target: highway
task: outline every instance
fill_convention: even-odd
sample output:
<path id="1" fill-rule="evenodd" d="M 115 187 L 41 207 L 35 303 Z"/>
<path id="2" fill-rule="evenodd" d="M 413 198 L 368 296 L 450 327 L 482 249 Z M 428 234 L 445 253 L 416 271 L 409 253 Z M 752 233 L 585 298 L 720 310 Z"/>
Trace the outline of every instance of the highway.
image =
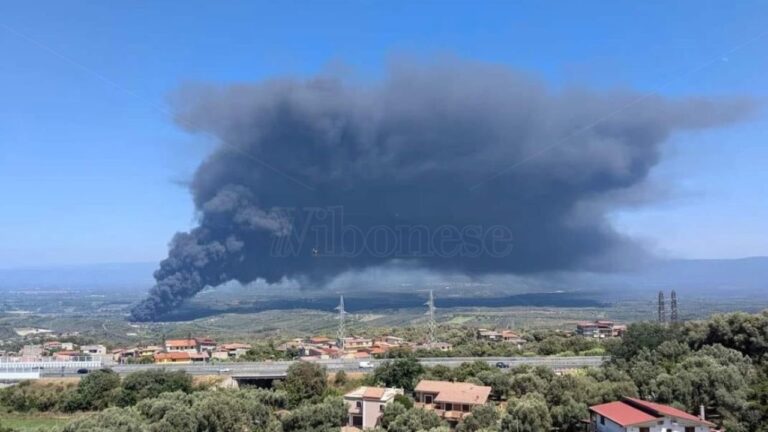
<path id="1" fill-rule="evenodd" d="M 138 371 L 164 368 L 168 370 L 182 370 L 194 375 L 225 375 L 237 378 L 242 377 L 279 377 L 284 375 L 289 366 L 296 361 L 278 361 L 274 362 L 234 362 L 207 364 L 176 364 L 120 365 L 106 366 L 121 374 L 127 374 Z M 497 362 L 503 362 L 512 367 L 524 365 L 546 366 L 555 369 L 567 369 L 591 366 L 596 367 L 607 361 L 608 357 L 476 357 L 446 358 L 422 358 L 418 360 L 425 366 L 432 366 L 441 365 L 449 367 L 455 367 L 465 362 L 484 361 L 494 366 Z M 328 359 L 314 361 L 332 372 L 343 370 L 348 372 L 355 371 L 366 371 L 360 367 L 360 361 L 353 359 Z M 43 376 L 61 376 L 61 370 L 43 370 Z M 370 360 L 371 364 L 375 367 L 388 360 Z M 76 371 L 67 371 L 65 375 L 70 375 Z"/>

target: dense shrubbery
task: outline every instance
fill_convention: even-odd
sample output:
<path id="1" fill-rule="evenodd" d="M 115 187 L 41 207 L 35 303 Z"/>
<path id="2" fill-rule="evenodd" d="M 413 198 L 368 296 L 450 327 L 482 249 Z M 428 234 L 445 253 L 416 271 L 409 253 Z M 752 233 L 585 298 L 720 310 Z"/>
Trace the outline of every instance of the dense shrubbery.
<path id="1" fill-rule="evenodd" d="M 144 399 L 156 396 L 162 393 L 180 391 L 186 393 L 192 392 L 193 387 L 192 378 L 189 374 L 179 371 L 173 372 L 169 372 L 162 370 L 148 370 L 130 374 L 124 379 L 121 390 L 116 401 L 119 406 L 131 406 Z"/>
<path id="2" fill-rule="evenodd" d="M 176 391 L 191 392 L 193 389 L 191 376 L 183 372 L 171 372 L 163 370 L 153 370 L 137 372 L 129 375 L 121 381 L 119 375 L 108 369 L 91 372 L 76 384 L 54 384 L 40 385 L 27 382 L 0 390 L 0 405 L 22 412 L 33 411 L 61 411 L 66 412 L 102 410 L 113 405 L 130 406 L 143 399 L 156 396 L 162 393 Z"/>
<path id="3" fill-rule="evenodd" d="M 14 411 L 22 412 L 33 411 L 45 411 L 62 410 L 63 403 L 76 386 L 73 384 L 58 384 L 34 385 L 29 381 L 25 381 L 16 386 L 7 388 L 0 390 L 0 405 L 9 408 Z"/>

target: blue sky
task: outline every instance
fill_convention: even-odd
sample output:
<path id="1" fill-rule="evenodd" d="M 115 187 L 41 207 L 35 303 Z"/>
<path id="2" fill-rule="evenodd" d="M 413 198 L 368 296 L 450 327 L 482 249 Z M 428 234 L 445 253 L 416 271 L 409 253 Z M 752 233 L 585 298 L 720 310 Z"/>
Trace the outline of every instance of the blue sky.
<path id="1" fill-rule="evenodd" d="M 593 2 L 550 3 L 548 9 L 540 2 L 381 1 L 251 2 L 126 2 L 30 1 L 5 4 L 0 19 L 0 197 L 0 267 L 156 260 L 162 258 L 172 233 L 192 227 L 195 215 L 189 195 L 183 186 L 211 145 L 174 127 L 166 109 L 168 94 L 187 81 L 235 82 L 281 75 L 307 76 L 332 68 L 346 68 L 366 79 L 375 79 L 393 57 L 450 55 L 508 65 L 541 77 L 556 87 L 580 83 L 597 88 L 629 87 L 673 96 L 698 95 L 748 95 L 764 103 L 768 92 L 768 3 L 759 1 Z M 613 220 L 621 230 L 639 237 L 662 254 L 683 257 L 733 257 L 768 255 L 768 111 L 762 109 L 753 119 L 727 128 L 674 136 L 665 148 L 666 157 L 650 178 L 673 192 L 661 202 L 616 213 Z"/>

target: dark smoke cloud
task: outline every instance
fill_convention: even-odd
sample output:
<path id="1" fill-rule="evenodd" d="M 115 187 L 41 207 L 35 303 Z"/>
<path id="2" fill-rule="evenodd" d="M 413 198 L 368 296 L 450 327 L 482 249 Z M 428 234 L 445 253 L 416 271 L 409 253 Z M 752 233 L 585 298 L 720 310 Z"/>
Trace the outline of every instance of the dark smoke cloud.
<path id="1" fill-rule="evenodd" d="M 472 275 L 523 274 L 601 267 L 641 253 L 636 246 L 613 229 L 605 216 L 643 185 L 650 169 L 660 161 L 660 146 L 673 132 L 719 126 L 741 119 L 751 111 L 751 103 L 737 99 L 667 99 L 660 96 L 625 91 L 553 90 L 529 77 L 502 67 L 452 61 L 426 65 L 400 64 L 393 67 L 382 81 L 368 86 L 329 76 L 306 80 L 282 79 L 227 87 L 199 86 L 183 88 L 175 98 L 178 123 L 188 131 L 215 136 L 220 145 L 198 169 L 191 184 L 200 226 L 173 238 L 168 256 L 155 274 L 156 284 L 148 298 L 134 308 L 133 318 L 148 321 L 174 308 L 204 288 L 233 280 L 246 283 L 261 279 L 271 282 L 295 278 L 307 285 L 321 285 L 339 274 L 387 264 L 393 257 L 408 262 L 408 256 L 390 257 L 366 252 L 344 257 L 318 254 L 313 241 L 304 241 L 291 257 L 275 255 L 272 245 L 277 241 L 301 234 L 302 208 L 343 206 L 344 224 L 358 227 L 364 232 L 374 226 L 422 226 L 434 231 L 443 226 L 504 226 L 514 235 L 513 249 L 503 256 L 419 256 L 415 264 L 424 269 Z"/>

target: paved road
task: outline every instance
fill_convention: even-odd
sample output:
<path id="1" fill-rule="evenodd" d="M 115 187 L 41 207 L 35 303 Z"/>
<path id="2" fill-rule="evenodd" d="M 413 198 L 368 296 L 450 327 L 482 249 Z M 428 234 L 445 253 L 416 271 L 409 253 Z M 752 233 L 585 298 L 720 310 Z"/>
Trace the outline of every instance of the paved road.
<path id="1" fill-rule="evenodd" d="M 164 368 L 170 370 L 183 370 L 194 375 L 226 375 L 236 377 L 279 377 L 284 375 L 293 361 L 281 361 L 279 362 L 239 362 L 210 364 L 164 365 L 115 365 L 110 368 L 121 374 L 126 374 L 142 370 L 157 369 Z M 467 358 L 423 358 L 419 361 L 426 366 L 444 365 L 450 367 L 455 367 L 465 362 L 484 361 L 494 366 L 497 362 L 503 362 L 513 367 L 527 364 L 547 366 L 556 369 L 565 369 L 592 366 L 599 366 L 609 358 L 605 357 L 469 357 Z M 359 360 L 343 359 L 317 360 L 317 362 L 331 371 L 343 370 L 348 371 L 362 371 Z M 61 376 L 62 372 L 58 370 L 43 370 L 43 376 Z M 387 360 L 371 360 L 372 365 L 376 366 Z M 65 371 L 64 375 L 74 375 L 76 371 Z"/>

